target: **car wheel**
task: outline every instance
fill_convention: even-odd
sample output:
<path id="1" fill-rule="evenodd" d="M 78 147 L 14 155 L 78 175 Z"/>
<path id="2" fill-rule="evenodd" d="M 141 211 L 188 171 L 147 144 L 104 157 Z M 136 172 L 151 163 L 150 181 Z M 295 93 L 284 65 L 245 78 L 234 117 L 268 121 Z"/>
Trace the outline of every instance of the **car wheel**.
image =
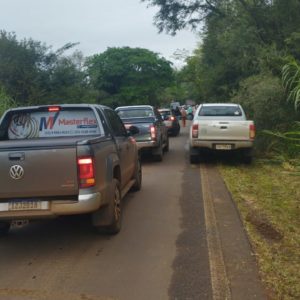
<path id="1" fill-rule="evenodd" d="M 251 164 L 252 162 L 253 157 L 252 152 L 252 150 L 246 149 L 245 148 L 242 152 L 242 162 L 246 164 Z"/>
<path id="2" fill-rule="evenodd" d="M 168 152 L 169 150 L 169 137 L 167 137 L 166 145 L 164 149 L 165 152 Z"/>
<path id="3" fill-rule="evenodd" d="M 190 162 L 191 164 L 195 164 L 199 163 L 200 158 L 199 155 L 200 151 L 197 148 L 191 147 L 190 146 L 189 153 L 190 151 L 189 156 Z"/>
<path id="4" fill-rule="evenodd" d="M 156 161 L 161 162 L 163 159 L 163 151 L 162 144 L 160 144 L 160 146 L 156 149 L 155 150 L 153 153 L 153 157 Z"/>
<path id="5" fill-rule="evenodd" d="M 111 204 L 112 206 L 111 214 L 112 213 L 112 222 L 108 227 L 107 225 L 106 231 L 110 234 L 116 234 L 120 231 L 121 227 L 122 215 L 121 195 L 120 188 L 120 184 L 118 180 L 114 178 L 113 181 L 113 189 L 112 187 L 113 192 Z"/>
<path id="6" fill-rule="evenodd" d="M 110 197 L 108 205 L 100 209 L 92 215 L 93 220 L 93 224 L 95 228 L 99 233 L 112 234 L 116 234 L 120 231 L 121 227 L 122 215 L 122 207 L 121 196 L 120 185 L 119 181 L 113 177 L 110 190 Z"/>
<path id="7" fill-rule="evenodd" d="M 4 235 L 8 233 L 10 229 L 10 222 L 0 222 L 0 235 Z"/>
<path id="8" fill-rule="evenodd" d="M 199 156 L 197 155 L 190 155 L 190 163 L 193 164 L 197 164 L 199 161 Z"/>
<path id="9" fill-rule="evenodd" d="M 142 170 L 140 157 L 137 162 L 135 171 L 134 178 L 135 182 L 131 189 L 133 191 L 139 191 L 141 189 L 142 181 Z"/>

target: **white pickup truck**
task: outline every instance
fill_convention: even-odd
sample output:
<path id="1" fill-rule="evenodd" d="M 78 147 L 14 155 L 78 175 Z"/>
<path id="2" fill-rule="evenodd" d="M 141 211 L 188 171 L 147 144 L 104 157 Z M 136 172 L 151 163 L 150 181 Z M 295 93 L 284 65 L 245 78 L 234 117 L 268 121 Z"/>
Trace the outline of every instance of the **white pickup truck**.
<path id="1" fill-rule="evenodd" d="M 208 103 L 202 104 L 196 110 L 192 124 L 190 128 L 190 163 L 197 163 L 202 152 L 206 150 L 213 151 L 238 151 L 242 153 L 243 161 L 246 163 L 251 163 L 252 159 L 252 149 L 255 136 L 255 126 L 253 121 L 246 120 L 245 114 L 242 108 L 239 104 L 227 103 Z"/>

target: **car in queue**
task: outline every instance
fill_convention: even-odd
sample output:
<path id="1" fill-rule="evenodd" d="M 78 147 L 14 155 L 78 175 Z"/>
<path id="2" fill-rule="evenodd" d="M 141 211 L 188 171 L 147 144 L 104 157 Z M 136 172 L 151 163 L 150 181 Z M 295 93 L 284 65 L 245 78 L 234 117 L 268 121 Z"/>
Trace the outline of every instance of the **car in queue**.
<path id="1" fill-rule="evenodd" d="M 140 157 L 133 135 L 139 131 L 136 127 L 131 127 L 129 133 L 115 111 L 108 107 L 99 105 L 79 104 L 20 107 L 6 111 L 0 121 L 0 235 L 8 232 L 13 222 L 17 224 L 24 221 L 67 215 L 89 214 L 91 218 L 91 223 L 97 231 L 115 234 L 121 230 L 122 211 L 122 199 L 129 190 L 140 190 L 142 182 L 142 175 Z"/>
<path id="2" fill-rule="evenodd" d="M 197 163 L 202 154 L 209 151 L 212 152 L 228 152 L 241 154 L 242 160 L 246 163 L 251 163 L 253 154 L 253 145 L 255 137 L 255 126 L 253 121 L 247 119 L 244 111 L 241 105 L 232 103 L 207 103 L 203 104 L 200 104 L 195 113 L 190 130 L 189 140 L 190 148 L 190 163 Z"/>
<path id="3" fill-rule="evenodd" d="M 169 151 L 169 142 L 168 131 L 166 126 L 160 114 L 157 109 L 152 106 L 148 105 L 136 105 L 132 106 L 122 106 L 115 109 L 117 113 L 124 123 L 126 128 L 130 129 L 132 126 L 136 126 L 140 132 L 134 136 L 138 147 L 143 153 L 147 152 L 151 154 L 156 161 L 162 161 L 164 152 Z"/>
<path id="4" fill-rule="evenodd" d="M 180 130 L 180 125 L 177 117 L 172 113 L 171 109 L 165 108 L 160 108 L 162 109 L 158 109 L 158 110 L 161 115 L 168 130 L 168 134 L 173 136 L 177 136 L 179 134 Z"/>

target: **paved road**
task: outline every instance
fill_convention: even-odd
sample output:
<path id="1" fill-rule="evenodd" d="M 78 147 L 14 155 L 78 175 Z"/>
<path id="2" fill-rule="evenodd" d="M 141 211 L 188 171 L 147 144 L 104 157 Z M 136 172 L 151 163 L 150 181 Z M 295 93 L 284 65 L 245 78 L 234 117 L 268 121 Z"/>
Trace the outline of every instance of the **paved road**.
<path id="1" fill-rule="evenodd" d="M 33 223 L 25 227 L 13 229 L 8 236 L 0 238 L 0 300 L 35 299 L 92 299 L 114 299 L 127 300 L 144 299 L 148 300 L 170 299 L 174 300 L 203 299 L 264 299 L 251 253 L 237 214 L 228 194 L 224 195 L 223 184 L 213 165 L 189 165 L 187 154 L 187 127 L 177 138 L 170 138 L 170 151 L 164 157 L 163 163 L 154 162 L 149 158 L 143 159 L 143 186 L 141 192 L 127 194 L 124 204 L 123 228 L 119 234 L 112 237 L 96 234 L 92 231 L 87 217 L 70 217 Z M 240 229 L 233 237 L 231 227 Z M 226 217 L 222 212 L 225 208 Z M 231 203 L 228 209 L 227 201 Z"/>

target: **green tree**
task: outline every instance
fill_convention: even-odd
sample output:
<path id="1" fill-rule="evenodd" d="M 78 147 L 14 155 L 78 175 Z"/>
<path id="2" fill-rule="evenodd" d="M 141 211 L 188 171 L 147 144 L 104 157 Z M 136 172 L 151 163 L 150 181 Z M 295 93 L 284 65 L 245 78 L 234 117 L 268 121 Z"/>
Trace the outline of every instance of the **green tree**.
<path id="1" fill-rule="evenodd" d="M 84 65 L 85 60 L 82 54 L 78 51 L 69 56 L 64 55 L 66 51 L 71 49 L 78 44 L 68 43 L 56 51 L 53 50 L 40 42 L 30 39 L 26 39 L 19 41 L 14 33 L 8 33 L 4 31 L 0 31 L 0 83 L 5 89 L 6 93 L 20 105 L 71 102 L 83 102 L 92 101 L 95 97 L 95 93 L 89 86 Z"/>
<path id="2" fill-rule="evenodd" d="M 7 94 L 4 88 L 0 84 L 0 119 L 2 115 L 6 110 L 16 106 L 16 104 L 14 100 L 9 96 Z"/>
<path id="3" fill-rule="evenodd" d="M 84 66 L 85 60 L 81 52 L 76 51 L 70 56 L 57 55 L 54 62 L 51 67 L 46 72 L 48 80 L 47 87 L 47 93 L 45 94 L 44 101 L 48 103 L 53 103 L 62 102 L 69 103 L 92 102 L 96 102 L 96 93 L 89 84 L 87 77 L 87 73 Z"/>
<path id="4" fill-rule="evenodd" d="M 26 40 L 18 41 L 14 33 L 8 33 L 4 31 L 0 31 L 0 82 L 5 88 L 8 94 L 20 104 L 28 104 L 33 95 L 38 99 L 42 93 L 40 86 L 43 76 L 41 76 L 42 71 L 45 67 L 45 52 L 47 51 L 47 47 L 38 42 L 31 40 Z M 51 61 L 50 57 L 47 58 Z"/>
<path id="5" fill-rule="evenodd" d="M 105 52 L 93 56 L 87 59 L 87 67 L 90 80 L 93 87 L 107 99 L 100 99 L 100 102 L 113 105 L 144 104 L 148 104 L 157 105 L 163 90 L 171 84 L 173 79 L 173 71 L 171 67 L 171 63 L 150 50 L 137 48 L 122 47 L 124 48 L 108 48 Z"/>

